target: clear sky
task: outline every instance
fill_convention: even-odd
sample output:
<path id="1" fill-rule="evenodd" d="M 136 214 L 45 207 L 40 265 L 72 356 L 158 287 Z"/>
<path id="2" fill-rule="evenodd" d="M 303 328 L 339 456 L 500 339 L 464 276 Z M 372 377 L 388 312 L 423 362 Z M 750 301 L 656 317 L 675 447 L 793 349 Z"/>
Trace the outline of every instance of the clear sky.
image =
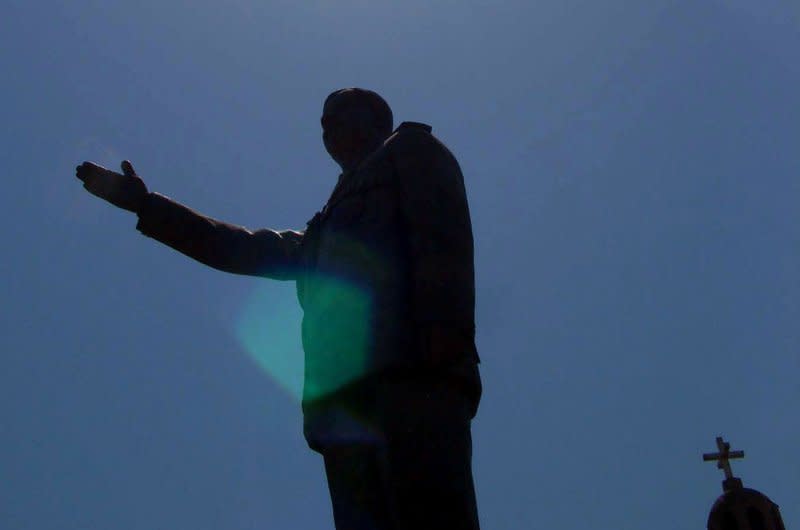
<path id="1" fill-rule="evenodd" d="M 703 528 L 723 475 L 700 457 L 721 433 L 748 456 L 733 471 L 780 504 L 787 528 L 800 526 L 800 325 L 800 61 L 800 4 L 793 0 L 425 1 L 69 1 L 5 0 L 0 8 L 0 57 L 2 298 L 0 332 L 0 528 L 11 530 L 296 529 L 333 528 L 321 458 L 304 446 L 297 392 L 302 370 L 298 309 L 292 284 L 232 276 L 206 268 L 137 233 L 134 217 L 88 195 L 74 177 L 74 166 L 86 159 L 114 167 L 128 157 L 150 187 L 212 216 L 253 227 L 301 228 L 326 199 L 339 172 L 322 147 L 319 120 L 323 98 L 336 87 L 360 86 L 377 90 L 391 103 L 397 120 L 427 121 L 459 159 L 465 174 L 476 240 L 478 343 L 486 392 L 474 426 L 474 468 L 483 529 L 587 528 L 667 530 Z"/>

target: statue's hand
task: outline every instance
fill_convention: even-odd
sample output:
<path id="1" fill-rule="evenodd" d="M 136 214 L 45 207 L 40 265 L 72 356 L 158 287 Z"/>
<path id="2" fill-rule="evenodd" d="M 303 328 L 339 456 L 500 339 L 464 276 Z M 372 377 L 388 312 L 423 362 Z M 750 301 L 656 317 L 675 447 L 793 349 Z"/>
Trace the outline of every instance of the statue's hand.
<path id="1" fill-rule="evenodd" d="M 82 181 L 84 188 L 93 194 L 121 208 L 134 212 L 138 212 L 148 192 L 147 188 L 142 179 L 138 177 L 129 161 L 125 160 L 121 164 L 122 174 L 110 170 L 91 162 L 84 162 L 76 168 L 76 177 Z"/>

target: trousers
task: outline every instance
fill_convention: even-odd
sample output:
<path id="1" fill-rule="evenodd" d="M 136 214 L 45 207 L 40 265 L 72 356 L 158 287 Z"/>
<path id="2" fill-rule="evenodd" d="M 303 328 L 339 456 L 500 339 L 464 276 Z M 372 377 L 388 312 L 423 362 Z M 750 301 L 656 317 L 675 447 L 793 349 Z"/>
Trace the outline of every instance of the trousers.
<path id="1" fill-rule="evenodd" d="M 322 451 L 332 504 L 336 530 L 479 530 L 478 512 L 471 467 L 472 452 L 471 421 L 474 414 L 474 403 L 459 387 L 434 378 L 421 378 L 383 381 L 373 393 L 375 414 L 374 419 L 377 436 L 368 443 L 344 443 L 327 447 Z"/>

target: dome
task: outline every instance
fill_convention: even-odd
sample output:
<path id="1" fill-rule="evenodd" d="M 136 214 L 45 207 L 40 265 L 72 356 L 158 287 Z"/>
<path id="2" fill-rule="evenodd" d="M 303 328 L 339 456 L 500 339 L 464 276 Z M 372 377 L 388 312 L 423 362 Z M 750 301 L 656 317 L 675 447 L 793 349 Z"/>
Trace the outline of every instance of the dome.
<path id="1" fill-rule="evenodd" d="M 779 511 L 778 505 L 771 501 L 767 496 L 756 490 L 742 487 L 739 482 L 738 487 L 726 488 L 725 493 L 718 498 L 711 509 L 707 525 L 707 530 L 785 530 Z"/>

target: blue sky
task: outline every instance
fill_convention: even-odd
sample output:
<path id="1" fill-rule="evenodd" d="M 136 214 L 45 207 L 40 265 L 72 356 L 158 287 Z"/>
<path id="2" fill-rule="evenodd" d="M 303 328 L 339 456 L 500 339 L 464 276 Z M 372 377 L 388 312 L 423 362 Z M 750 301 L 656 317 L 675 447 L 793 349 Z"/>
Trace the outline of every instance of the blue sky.
<path id="1" fill-rule="evenodd" d="M 603 528 L 667 530 L 704 527 L 708 509 L 720 491 L 721 473 L 699 458 L 721 433 L 748 456 L 733 471 L 780 504 L 787 528 L 800 523 L 800 427 L 796 419 L 800 395 L 800 275 L 800 99 L 800 6 L 791 1 L 580 1 L 302 2 L 39 2 L 7 0 L 0 9 L 0 108 L 4 191 L 0 195 L 3 289 L 0 325 L 0 527 L 12 529 L 333 528 L 321 460 L 304 445 L 297 391 L 301 376 L 300 317 L 292 285 L 227 275 L 204 267 L 136 233 L 135 218 L 86 194 L 74 178 L 74 166 L 86 159 L 114 167 L 128 157 L 150 186 L 207 214 L 254 228 L 302 228 L 328 195 L 339 171 L 322 148 L 318 121 L 324 96 L 345 85 L 372 88 L 389 100 L 397 120 L 425 121 L 456 154 L 465 173 L 476 241 L 478 339 L 486 394 L 474 426 L 474 466 L 483 528 Z"/>

